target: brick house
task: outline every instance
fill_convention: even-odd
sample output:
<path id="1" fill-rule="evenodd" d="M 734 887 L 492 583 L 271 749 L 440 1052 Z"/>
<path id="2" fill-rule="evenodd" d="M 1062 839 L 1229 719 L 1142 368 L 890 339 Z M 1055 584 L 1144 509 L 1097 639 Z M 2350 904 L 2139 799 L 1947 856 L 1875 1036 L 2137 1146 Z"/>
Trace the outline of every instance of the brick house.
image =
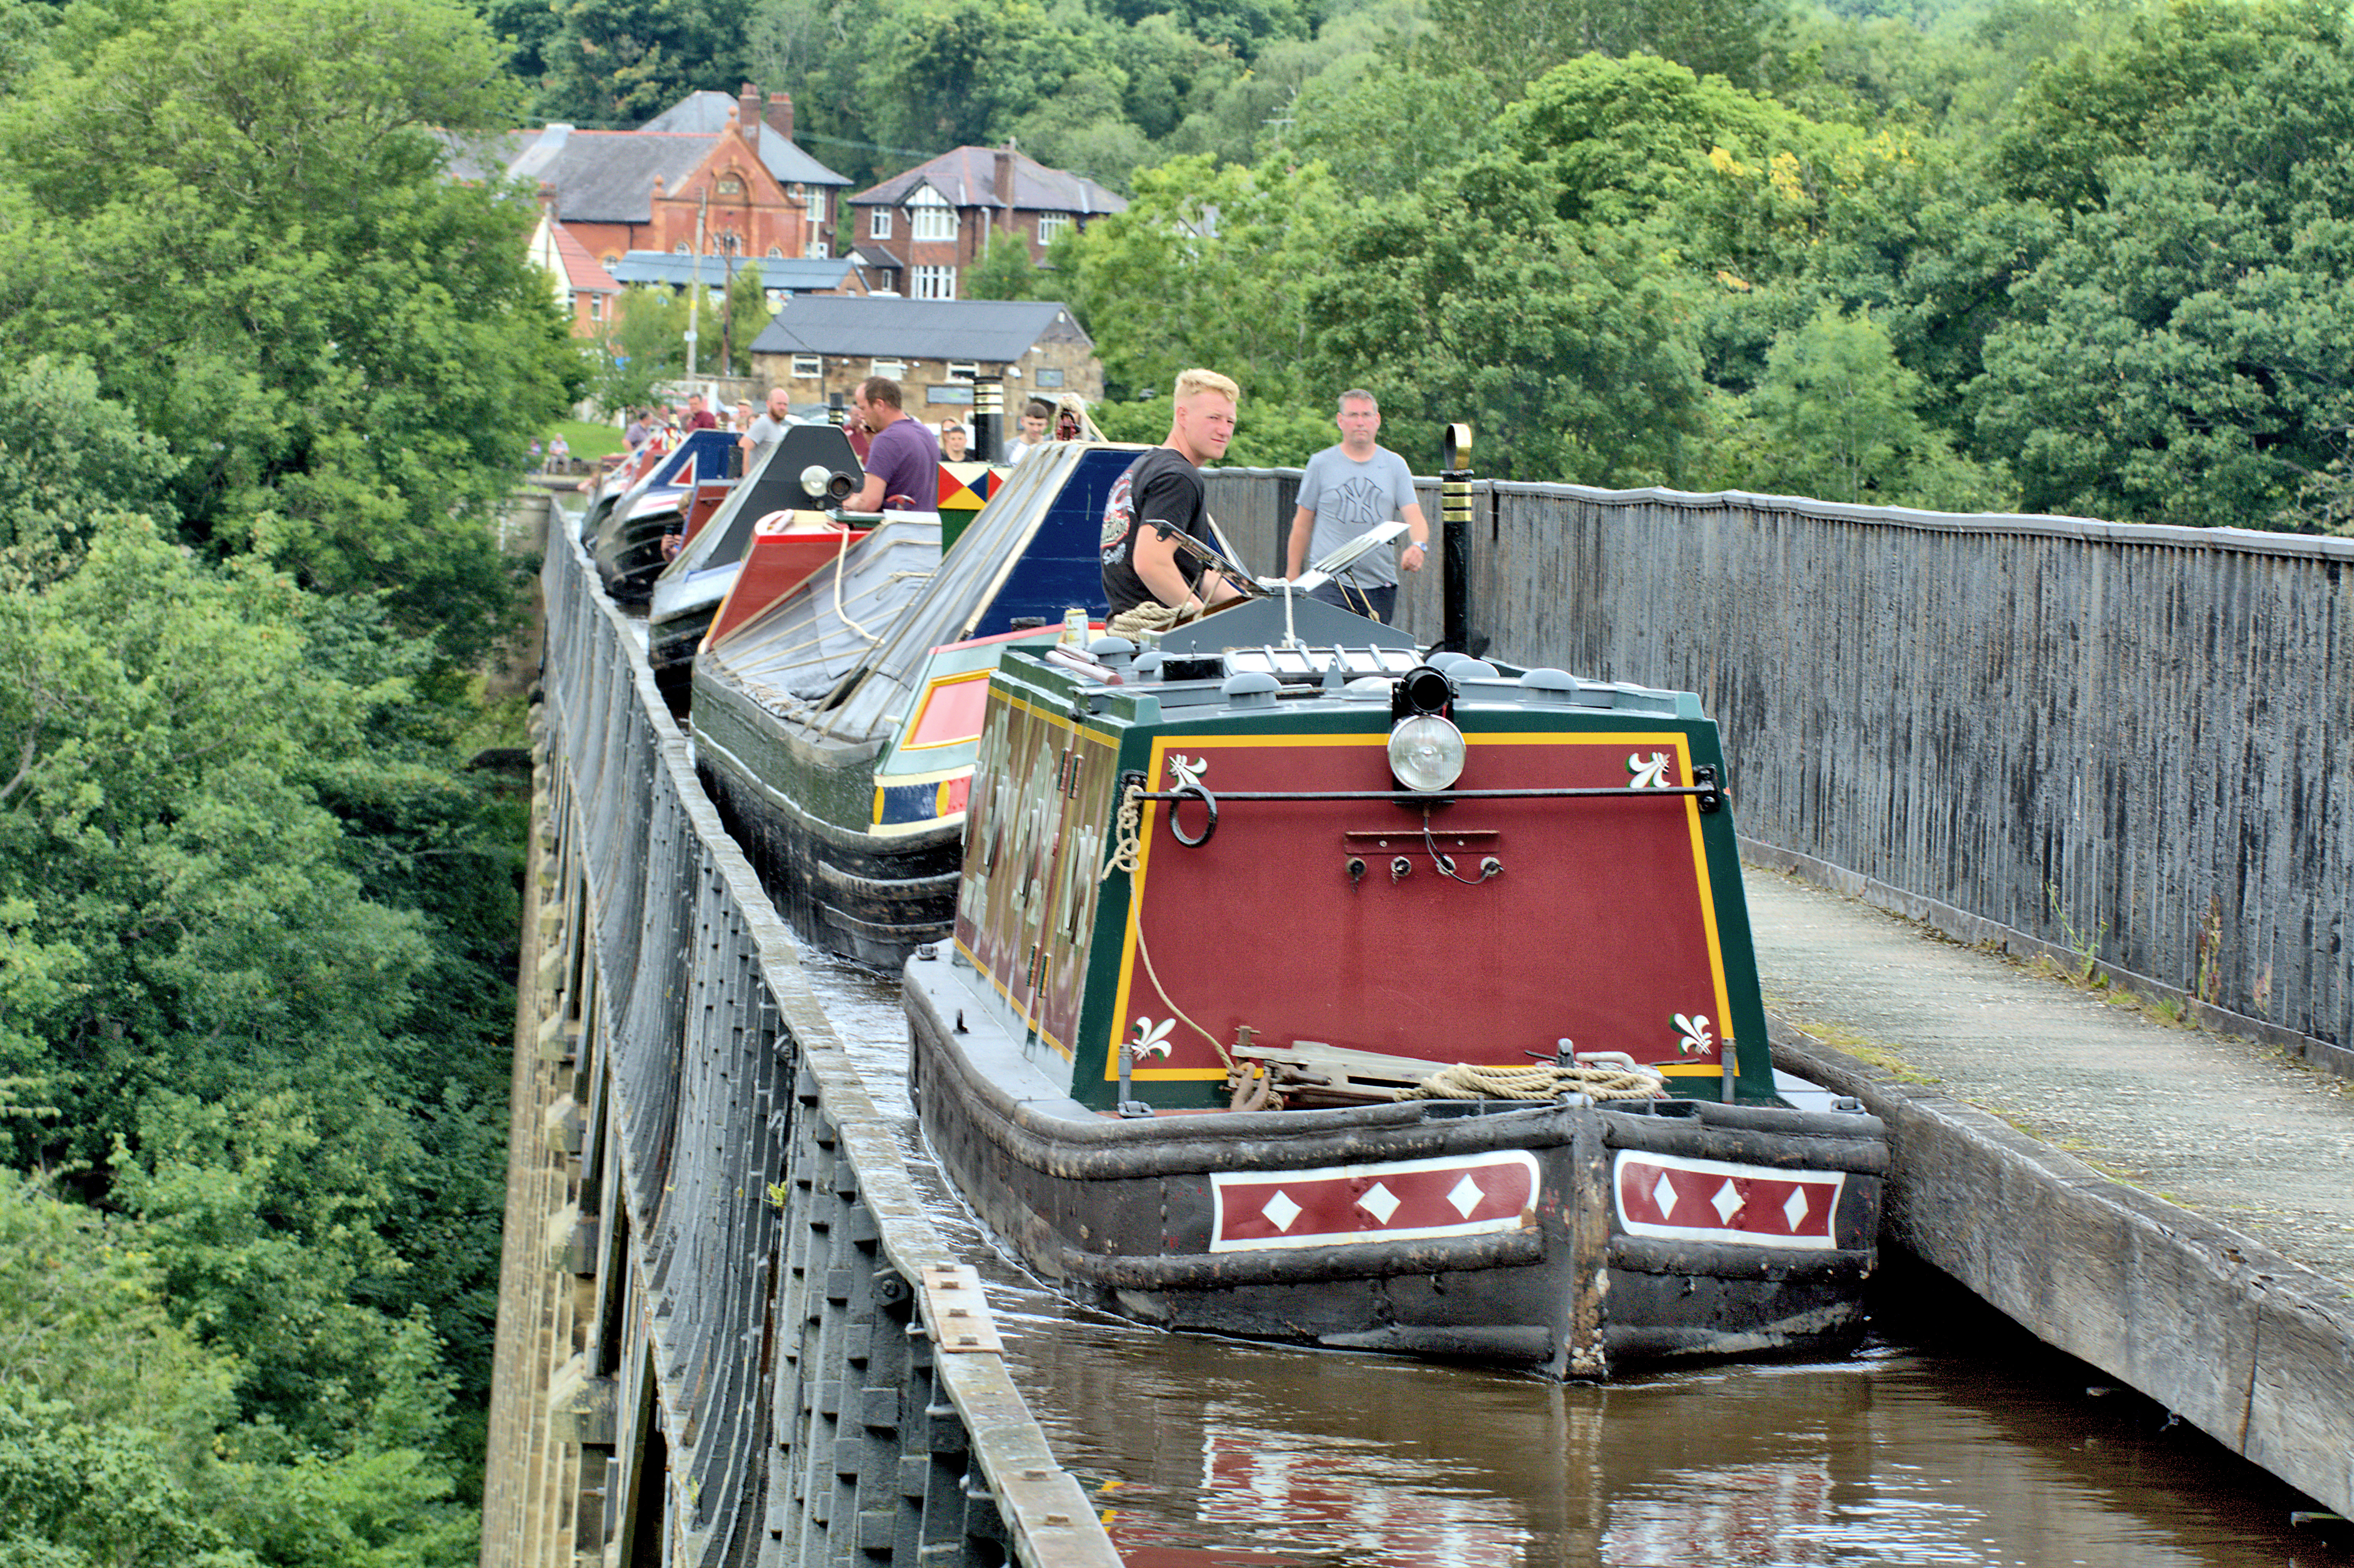
<path id="1" fill-rule="evenodd" d="M 960 302 L 810 294 L 789 301 L 750 346 L 756 377 L 788 388 L 794 405 L 822 403 L 839 394 L 846 403 L 853 389 L 869 376 L 883 375 L 902 384 L 906 412 L 932 423 L 970 413 L 974 380 L 1003 378 L 1008 408 L 1017 408 L 1026 396 L 1071 391 L 1095 403 L 1102 397 L 1102 369 L 1090 339 L 1064 304 L 1042 302 Z"/>
<path id="2" fill-rule="evenodd" d="M 961 146 L 847 198 L 853 222 L 849 240 L 873 290 L 899 291 L 916 300 L 951 301 L 960 298 L 958 281 L 963 270 L 978 264 L 987 245 L 1009 238 L 1027 245 L 1033 263 L 1042 261 L 1054 238 L 1098 217 L 1125 210 L 1126 200 L 1085 176 L 1044 166 L 1009 145 L 1002 148 Z"/>
<path id="3" fill-rule="evenodd" d="M 563 122 L 510 136 L 494 156 L 507 175 L 536 180 L 552 196 L 555 217 L 587 252 L 609 271 L 632 250 L 730 256 L 745 261 L 825 258 L 832 249 L 827 227 L 847 182 L 792 143 L 792 108 L 789 94 L 762 95 L 748 85 L 736 100 L 716 92 L 695 92 L 636 132 L 582 131 Z"/>
<path id="4" fill-rule="evenodd" d="M 548 274 L 557 302 L 567 316 L 573 337 L 596 338 L 614 316 L 615 302 L 623 287 L 552 215 L 553 193 L 543 186 L 541 217 L 529 241 L 530 259 Z"/>

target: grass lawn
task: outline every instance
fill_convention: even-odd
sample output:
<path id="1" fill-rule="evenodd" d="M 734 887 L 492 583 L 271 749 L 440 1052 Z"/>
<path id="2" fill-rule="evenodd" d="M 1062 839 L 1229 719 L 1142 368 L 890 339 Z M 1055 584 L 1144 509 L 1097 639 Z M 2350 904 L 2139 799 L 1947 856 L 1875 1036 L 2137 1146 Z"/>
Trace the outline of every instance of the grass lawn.
<path id="1" fill-rule="evenodd" d="M 591 462 L 606 455 L 621 451 L 624 446 L 621 429 L 612 424 L 595 424 L 575 420 L 561 420 L 555 423 L 550 433 L 563 435 L 575 459 Z"/>

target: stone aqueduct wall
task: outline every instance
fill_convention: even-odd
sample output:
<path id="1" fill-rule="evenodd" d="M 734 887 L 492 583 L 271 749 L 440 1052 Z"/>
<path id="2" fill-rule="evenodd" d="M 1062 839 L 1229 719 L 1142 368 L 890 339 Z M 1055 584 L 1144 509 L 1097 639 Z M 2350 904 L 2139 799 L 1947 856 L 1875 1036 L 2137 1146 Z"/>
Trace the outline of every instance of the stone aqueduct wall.
<path id="1" fill-rule="evenodd" d="M 1496 657 L 1597 678 L 1696 691 L 1723 727 L 1737 813 L 1751 853 L 1974 940 L 2031 951 L 2084 949 L 2139 989 L 2180 999 L 2205 1022 L 2273 1039 L 2340 1072 L 2354 1073 L 2354 540 L 2023 516 L 1959 516 L 1760 496 L 1479 483 L 1470 541 L 1471 630 Z M 1254 570 L 1275 568 L 1298 491 L 1296 471 L 1230 470 L 1211 474 L 1211 509 Z M 1400 622 L 1428 638 L 1442 630 L 1437 562 L 1401 594 Z M 1426 482 L 1423 508 L 1437 526 L 1437 489 Z"/>

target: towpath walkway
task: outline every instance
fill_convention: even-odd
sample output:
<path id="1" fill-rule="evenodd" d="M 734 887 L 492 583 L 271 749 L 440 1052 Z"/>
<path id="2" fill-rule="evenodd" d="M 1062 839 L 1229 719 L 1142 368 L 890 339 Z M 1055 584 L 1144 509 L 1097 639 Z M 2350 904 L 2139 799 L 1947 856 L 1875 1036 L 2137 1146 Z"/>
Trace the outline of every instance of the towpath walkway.
<path id="1" fill-rule="evenodd" d="M 2158 1399 L 2237 1450 L 2343 1512 L 2354 1495 L 2354 1084 L 2258 1044 L 2187 1028 L 2106 990 L 2080 987 L 2059 970 L 1966 946 L 1867 904 L 1753 864 L 1744 875 L 1764 993 L 1782 1064 L 1861 1097 L 1892 1126 L 1891 1234 L 2047 1339 Z"/>

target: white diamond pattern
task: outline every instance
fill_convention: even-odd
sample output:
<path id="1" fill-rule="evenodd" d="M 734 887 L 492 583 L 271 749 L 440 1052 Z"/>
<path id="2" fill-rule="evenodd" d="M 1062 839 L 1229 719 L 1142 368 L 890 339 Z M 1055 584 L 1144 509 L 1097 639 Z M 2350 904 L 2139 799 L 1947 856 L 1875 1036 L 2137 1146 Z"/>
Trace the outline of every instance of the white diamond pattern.
<path id="1" fill-rule="evenodd" d="M 1743 1206 L 1743 1199 L 1736 1191 L 1733 1181 L 1728 1178 L 1711 1200 L 1712 1206 L 1718 1212 L 1721 1223 L 1729 1225 L 1734 1216 Z"/>
<path id="2" fill-rule="evenodd" d="M 1447 1200 L 1464 1219 L 1469 1220 L 1485 1193 L 1469 1175 L 1466 1173 L 1448 1192 Z"/>
<path id="3" fill-rule="evenodd" d="M 1303 1210 L 1279 1189 L 1262 1208 L 1262 1215 L 1279 1232 L 1286 1232 Z"/>
<path id="4" fill-rule="evenodd" d="M 1402 1202 L 1382 1183 L 1377 1182 L 1358 1200 L 1359 1205 L 1373 1216 L 1381 1224 L 1386 1224 Z"/>
<path id="5" fill-rule="evenodd" d="M 1783 1208 L 1789 1228 L 1795 1234 L 1802 1221 L 1806 1218 L 1809 1208 L 1805 1188 L 1799 1187 L 1794 1189 Z"/>
<path id="6" fill-rule="evenodd" d="M 1667 1175 L 1662 1173 L 1650 1192 L 1662 1218 L 1670 1216 L 1676 1204 L 1678 1196 Z"/>

